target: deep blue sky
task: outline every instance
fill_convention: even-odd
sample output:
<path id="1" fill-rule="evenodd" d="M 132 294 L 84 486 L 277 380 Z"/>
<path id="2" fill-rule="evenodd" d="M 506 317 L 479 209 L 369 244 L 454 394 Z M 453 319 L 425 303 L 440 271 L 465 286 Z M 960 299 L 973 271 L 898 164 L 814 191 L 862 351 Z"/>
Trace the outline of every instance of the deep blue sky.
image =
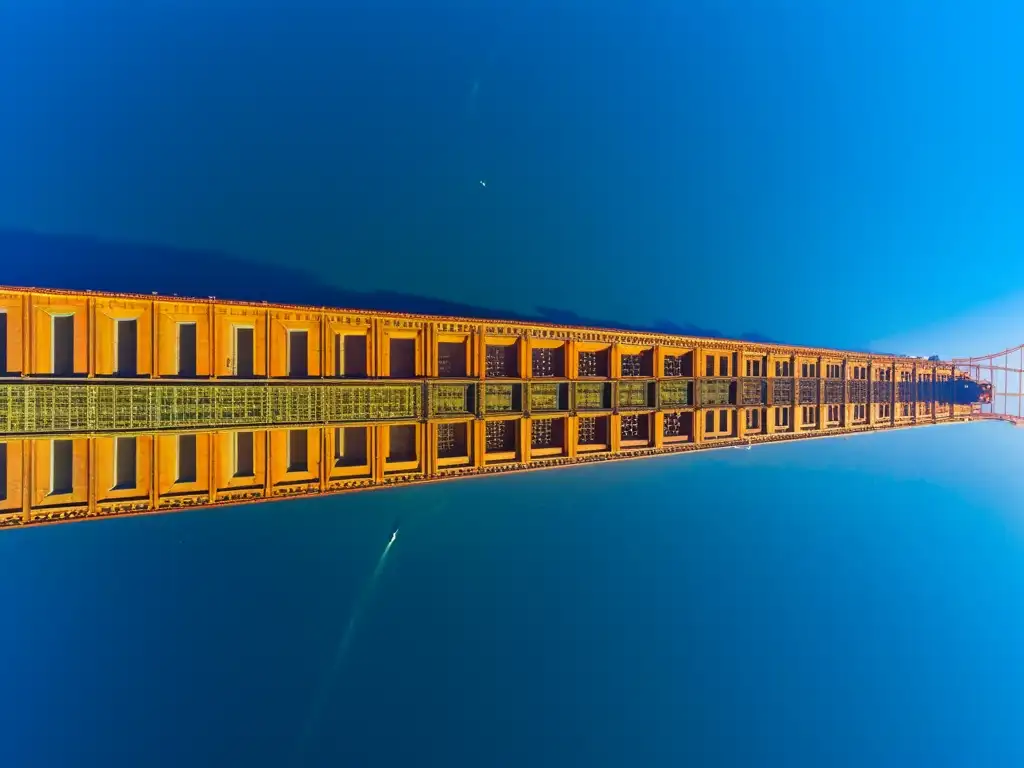
<path id="1" fill-rule="evenodd" d="M 0 13 L 0 226 L 224 250 L 246 258 L 299 266 L 348 289 L 388 288 L 523 312 L 544 305 L 633 323 L 669 318 L 737 334 L 751 329 L 781 340 L 854 347 L 897 342 L 909 353 L 955 353 L 1019 342 L 1011 331 L 978 327 L 954 350 L 936 326 L 1008 297 L 1024 279 L 1024 112 L 1024 6 L 1016 2 L 717 2 L 607 3 L 299 2 L 196 0 L 151 3 L 7 2 Z"/>

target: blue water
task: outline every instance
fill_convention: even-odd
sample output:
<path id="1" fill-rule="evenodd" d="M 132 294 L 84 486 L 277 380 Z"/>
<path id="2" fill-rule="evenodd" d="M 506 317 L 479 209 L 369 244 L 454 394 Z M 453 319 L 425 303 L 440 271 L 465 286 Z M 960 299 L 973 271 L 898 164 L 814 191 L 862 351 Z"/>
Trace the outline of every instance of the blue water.
<path id="1" fill-rule="evenodd" d="M 12 531 L 0 535 L 0 596 L 4 610 L 0 763 L 6 765 L 203 766 L 288 764 L 357 599 L 400 516 L 401 532 L 361 614 L 346 661 L 330 685 L 326 706 L 301 765 L 890 766 L 1016 765 L 1024 758 L 1018 703 L 1024 671 L 1024 476 L 1018 471 L 1024 432 L 996 424 L 971 424 L 483 479 L 331 498 Z"/>

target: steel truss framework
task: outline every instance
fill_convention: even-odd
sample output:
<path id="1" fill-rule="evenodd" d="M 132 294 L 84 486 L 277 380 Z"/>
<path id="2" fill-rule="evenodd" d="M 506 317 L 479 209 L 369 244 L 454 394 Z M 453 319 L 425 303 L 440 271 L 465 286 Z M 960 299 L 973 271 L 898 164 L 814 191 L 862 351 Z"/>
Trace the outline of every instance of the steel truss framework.
<path id="1" fill-rule="evenodd" d="M 967 358 L 956 358 L 952 361 L 958 371 L 964 373 L 977 381 L 992 384 L 992 395 L 989 402 L 982 402 L 975 407 L 975 417 L 1007 421 L 1024 427 L 1024 344 L 1018 346 L 992 354 Z"/>

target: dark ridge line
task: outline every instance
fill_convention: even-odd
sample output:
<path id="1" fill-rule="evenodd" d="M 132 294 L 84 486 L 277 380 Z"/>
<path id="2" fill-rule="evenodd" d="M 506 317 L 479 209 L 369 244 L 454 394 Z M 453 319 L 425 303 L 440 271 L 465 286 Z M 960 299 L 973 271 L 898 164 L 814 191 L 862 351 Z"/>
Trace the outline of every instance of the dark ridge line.
<path id="1" fill-rule="evenodd" d="M 790 342 L 781 342 L 752 330 L 730 338 L 715 329 L 663 319 L 648 325 L 590 318 L 572 311 L 544 306 L 536 306 L 536 314 L 499 310 L 430 297 L 391 291 L 352 291 L 321 284 L 314 275 L 297 268 L 256 262 L 214 250 L 189 249 L 130 242 L 117 242 L 89 236 L 40 233 L 28 230 L 0 230 L 0 283 L 53 290 L 148 294 L 194 298 L 210 296 L 242 302 L 289 304 L 345 309 L 463 317 L 487 321 L 512 321 L 733 340 L 762 344 L 793 346 L 808 346 Z M 881 353 L 849 348 L 848 352 L 873 355 Z"/>

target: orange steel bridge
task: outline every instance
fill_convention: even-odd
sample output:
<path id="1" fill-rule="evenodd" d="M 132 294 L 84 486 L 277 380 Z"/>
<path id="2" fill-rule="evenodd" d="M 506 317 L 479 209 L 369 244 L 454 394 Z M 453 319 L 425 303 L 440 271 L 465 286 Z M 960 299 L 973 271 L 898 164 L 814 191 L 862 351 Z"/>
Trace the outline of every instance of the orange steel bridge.
<path id="1" fill-rule="evenodd" d="M 1005 421 L 1018 426 L 1024 426 L 1024 343 L 1015 347 L 987 355 L 952 359 L 957 371 L 984 385 L 988 385 L 989 391 L 974 407 L 974 418 Z"/>

